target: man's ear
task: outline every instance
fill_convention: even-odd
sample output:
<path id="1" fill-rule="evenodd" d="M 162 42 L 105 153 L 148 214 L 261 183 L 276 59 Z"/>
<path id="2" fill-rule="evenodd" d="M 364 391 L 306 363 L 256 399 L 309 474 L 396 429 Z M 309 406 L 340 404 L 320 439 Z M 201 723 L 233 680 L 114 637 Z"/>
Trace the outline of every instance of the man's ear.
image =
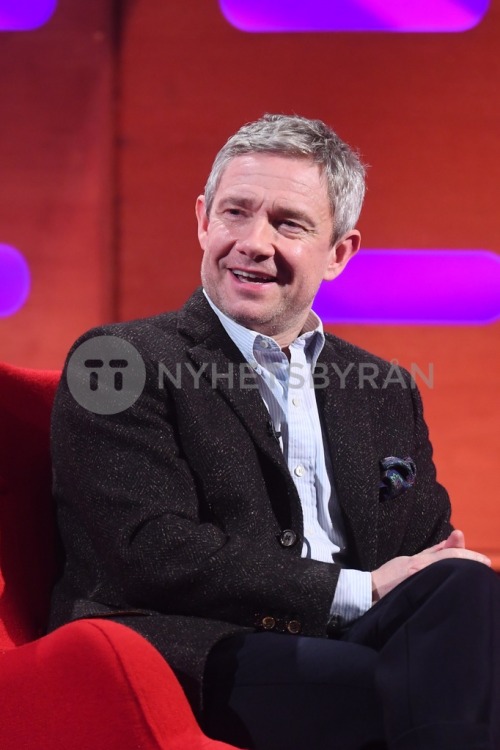
<path id="1" fill-rule="evenodd" d="M 359 231 L 353 229 L 340 238 L 330 251 L 330 256 L 328 265 L 324 275 L 324 280 L 331 280 L 338 276 L 344 269 L 350 259 L 356 254 L 359 249 L 361 240 L 361 236 Z"/>
<path id="2" fill-rule="evenodd" d="M 199 195 L 196 201 L 195 209 L 198 225 L 198 237 L 201 248 L 205 250 L 209 219 L 206 212 L 205 201 L 204 195 Z"/>

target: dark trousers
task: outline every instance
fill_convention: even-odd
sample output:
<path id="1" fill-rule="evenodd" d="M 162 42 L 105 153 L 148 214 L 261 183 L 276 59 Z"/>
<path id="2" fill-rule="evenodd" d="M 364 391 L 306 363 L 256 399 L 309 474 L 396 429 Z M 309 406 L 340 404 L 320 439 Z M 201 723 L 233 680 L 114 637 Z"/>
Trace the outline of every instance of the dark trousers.
<path id="1" fill-rule="evenodd" d="M 500 750 L 500 578 L 483 564 L 462 560 L 446 560 L 434 564 L 408 579 L 375 605 L 338 640 L 266 633 L 235 636 L 219 643 L 210 654 L 205 677 L 205 731 L 211 736 L 251 750 L 496 750 Z"/>

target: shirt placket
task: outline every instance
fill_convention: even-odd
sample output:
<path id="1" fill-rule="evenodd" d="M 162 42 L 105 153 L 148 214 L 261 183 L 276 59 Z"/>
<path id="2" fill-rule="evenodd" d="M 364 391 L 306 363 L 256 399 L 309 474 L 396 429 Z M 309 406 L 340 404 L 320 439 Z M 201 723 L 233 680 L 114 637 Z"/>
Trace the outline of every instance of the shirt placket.
<path id="1" fill-rule="evenodd" d="M 310 392 L 310 369 L 305 356 L 305 340 L 297 340 L 290 348 L 291 357 L 290 364 L 290 372 L 287 397 L 288 445 L 287 463 L 291 474 L 302 502 L 304 525 L 304 534 L 306 538 L 310 537 L 317 522 L 316 493 L 315 481 L 316 469 L 316 442 L 312 420 L 309 400 Z"/>

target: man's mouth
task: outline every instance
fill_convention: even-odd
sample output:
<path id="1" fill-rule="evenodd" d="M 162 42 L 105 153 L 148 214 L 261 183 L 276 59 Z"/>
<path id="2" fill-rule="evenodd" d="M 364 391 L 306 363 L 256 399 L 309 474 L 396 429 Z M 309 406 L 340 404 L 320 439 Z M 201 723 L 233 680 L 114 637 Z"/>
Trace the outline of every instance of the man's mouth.
<path id="1" fill-rule="evenodd" d="M 276 281 L 275 277 L 263 274 L 257 274 L 241 270 L 231 269 L 231 273 L 240 281 L 246 283 L 258 283 L 263 284 L 272 282 Z"/>

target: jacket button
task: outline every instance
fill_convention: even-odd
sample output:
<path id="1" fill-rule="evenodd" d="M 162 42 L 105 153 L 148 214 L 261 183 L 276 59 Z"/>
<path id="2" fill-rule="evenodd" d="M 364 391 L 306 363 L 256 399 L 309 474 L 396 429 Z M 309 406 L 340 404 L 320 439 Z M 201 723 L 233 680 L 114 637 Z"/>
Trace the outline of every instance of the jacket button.
<path id="1" fill-rule="evenodd" d="M 262 619 L 261 623 L 262 627 L 266 630 L 270 630 L 274 629 L 276 625 L 276 621 L 274 617 L 270 616 L 264 616 Z"/>
<path id="2" fill-rule="evenodd" d="M 297 541 L 297 534 L 292 530 L 286 528 L 281 534 L 279 539 L 280 543 L 283 547 L 292 547 Z"/>
<path id="3" fill-rule="evenodd" d="M 289 633 L 293 635 L 299 634 L 301 630 L 301 625 L 300 621 L 296 620 L 290 620 L 287 624 L 286 626 Z"/>

